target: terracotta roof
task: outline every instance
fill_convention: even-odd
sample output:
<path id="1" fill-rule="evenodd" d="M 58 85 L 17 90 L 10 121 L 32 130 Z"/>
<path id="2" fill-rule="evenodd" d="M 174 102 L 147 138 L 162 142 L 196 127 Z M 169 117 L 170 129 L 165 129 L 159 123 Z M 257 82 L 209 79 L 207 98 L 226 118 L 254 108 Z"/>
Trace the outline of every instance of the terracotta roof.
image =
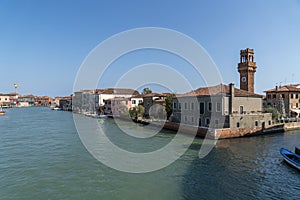
<path id="1" fill-rule="evenodd" d="M 135 95 L 131 97 L 131 99 L 134 98 L 142 98 L 146 95 L 142 94 L 137 94 L 139 95 Z"/>
<path id="2" fill-rule="evenodd" d="M 19 98 L 34 98 L 35 96 L 30 94 L 28 95 L 19 96 Z"/>
<path id="3" fill-rule="evenodd" d="M 289 92 L 291 91 L 300 92 L 300 84 L 293 84 L 295 85 L 290 85 L 280 86 L 276 88 L 265 91 L 266 92 Z"/>
<path id="4" fill-rule="evenodd" d="M 190 92 L 182 94 L 176 94 L 176 97 L 195 96 L 208 96 L 219 95 L 223 94 L 229 96 L 230 94 L 230 88 L 228 85 L 220 84 L 219 85 L 207 87 L 199 88 Z M 254 97 L 258 97 L 262 98 L 262 95 L 257 94 L 249 92 L 245 90 L 240 90 L 242 89 L 235 88 L 234 90 L 235 96 L 241 96 L 250 97 L 248 96 Z"/>
<path id="5" fill-rule="evenodd" d="M 129 101 L 129 98 L 120 97 L 116 97 L 112 100 L 115 101 Z"/>
<path id="6" fill-rule="evenodd" d="M 132 89 L 122 88 L 105 88 L 107 89 L 102 89 L 104 90 L 100 89 L 96 90 L 96 92 L 98 92 L 100 94 L 124 94 L 133 95 L 137 95 L 140 93 L 137 91 Z"/>
<path id="7" fill-rule="evenodd" d="M 155 93 L 150 93 L 148 94 L 144 94 L 144 97 L 166 97 L 169 96 L 165 93 L 161 94 Z"/>

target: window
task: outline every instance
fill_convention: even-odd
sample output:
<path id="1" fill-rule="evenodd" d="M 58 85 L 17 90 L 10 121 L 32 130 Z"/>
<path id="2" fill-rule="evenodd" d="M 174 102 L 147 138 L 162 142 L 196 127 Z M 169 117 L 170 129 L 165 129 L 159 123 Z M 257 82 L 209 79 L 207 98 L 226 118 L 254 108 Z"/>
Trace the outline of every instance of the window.
<path id="1" fill-rule="evenodd" d="M 291 108 L 293 108 L 293 103 L 290 104 Z"/>
<path id="2" fill-rule="evenodd" d="M 191 122 L 194 123 L 194 117 L 191 117 Z"/>
<path id="3" fill-rule="evenodd" d="M 276 94 L 273 94 L 272 98 L 275 99 L 276 99 Z"/>
<path id="4" fill-rule="evenodd" d="M 219 124 L 219 120 L 217 118 L 215 121 L 215 125 L 218 125 Z"/>
<path id="5" fill-rule="evenodd" d="M 200 110 L 200 114 L 204 114 L 205 106 L 204 107 L 204 102 L 200 102 L 200 106 L 199 104 Z"/>
<path id="6" fill-rule="evenodd" d="M 298 108 L 298 103 L 296 103 L 296 108 Z"/>
<path id="7" fill-rule="evenodd" d="M 298 99 L 298 95 L 297 93 L 295 98 Z"/>
<path id="8" fill-rule="evenodd" d="M 187 116 L 185 116 L 185 122 L 187 122 Z"/>
<path id="9" fill-rule="evenodd" d="M 185 110 L 187 110 L 187 103 L 185 101 Z"/>
<path id="10" fill-rule="evenodd" d="M 136 100 L 132 100 L 132 104 L 136 104 Z"/>
<path id="11" fill-rule="evenodd" d="M 281 94 L 281 96 L 284 100 L 285 97 L 285 94 Z"/>
<path id="12" fill-rule="evenodd" d="M 258 121 L 255 121 L 255 126 L 258 126 Z"/>
<path id="13" fill-rule="evenodd" d="M 192 101 L 191 106 L 191 110 L 194 110 L 194 103 Z"/>
<path id="14" fill-rule="evenodd" d="M 240 106 L 240 114 L 244 114 L 244 107 L 242 106 Z"/>
<path id="15" fill-rule="evenodd" d="M 181 110 L 181 103 L 179 103 L 178 106 L 179 110 Z"/>
<path id="16" fill-rule="evenodd" d="M 177 107 L 177 103 L 175 101 L 173 104 L 173 108 L 176 109 Z"/>
<path id="17" fill-rule="evenodd" d="M 271 95 L 269 93 L 267 96 L 268 99 L 271 99 Z"/>
<path id="18" fill-rule="evenodd" d="M 237 123 L 237 128 L 241 127 L 240 126 L 240 123 L 238 121 Z"/>
<path id="19" fill-rule="evenodd" d="M 269 119 L 268 124 L 271 125 L 271 121 Z"/>
<path id="20" fill-rule="evenodd" d="M 210 102 L 208 102 L 208 111 L 210 112 L 212 109 L 212 103 Z"/>
<path id="21" fill-rule="evenodd" d="M 221 112 L 221 104 L 222 103 L 218 102 L 216 104 L 216 110 L 217 112 Z"/>
<path id="22" fill-rule="evenodd" d="M 200 117 L 199 120 L 198 126 L 201 127 L 202 126 L 201 119 Z"/>
<path id="23" fill-rule="evenodd" d="M 205 122 L 207 126 L 210 124 L 210 119 L 208 118 L 206 118 Z"/>
<path id="24" fill-rule="evenodd" d="M 294 97 L 293 93 L 292 95 L 291 93 L 291 99 L 295 98 Z"/>

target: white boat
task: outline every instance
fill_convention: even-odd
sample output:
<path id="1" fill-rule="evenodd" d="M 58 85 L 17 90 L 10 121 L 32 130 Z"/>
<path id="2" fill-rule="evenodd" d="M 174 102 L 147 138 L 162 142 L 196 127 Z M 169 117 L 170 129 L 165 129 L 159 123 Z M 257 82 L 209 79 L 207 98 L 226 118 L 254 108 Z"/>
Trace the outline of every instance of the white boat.
<path id="1" fill-rule="evenodd" d="M 2 108 L 1 106 L 0 108 L 0 116 L 5 114 L 5 112 Z"/>

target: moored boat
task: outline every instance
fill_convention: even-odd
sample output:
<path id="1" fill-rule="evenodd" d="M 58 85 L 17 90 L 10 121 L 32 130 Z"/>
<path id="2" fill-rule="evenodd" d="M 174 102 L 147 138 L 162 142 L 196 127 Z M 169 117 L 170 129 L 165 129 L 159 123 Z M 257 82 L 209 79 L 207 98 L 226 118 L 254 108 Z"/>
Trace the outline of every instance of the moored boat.
<path id="1" fill-rule="evenodd" d="M 2 108 L 1 106 L 0 108 L 0 116 L 5 114 L 5 112 Z"/>
<path id="2" fill-rule="evenodd" d="M 280 152 L 286 162 L 297 169 L 300 170 L 300 155 L 297 154 L 284 148 L 282 148 L 281 147 Z"/>

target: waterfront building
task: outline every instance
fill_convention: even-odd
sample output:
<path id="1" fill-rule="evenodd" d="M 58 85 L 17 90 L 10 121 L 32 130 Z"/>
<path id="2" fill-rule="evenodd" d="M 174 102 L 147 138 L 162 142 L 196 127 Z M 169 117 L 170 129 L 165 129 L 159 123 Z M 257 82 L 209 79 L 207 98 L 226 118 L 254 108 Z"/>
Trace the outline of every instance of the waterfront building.
<path id="1" fill-rule="evenodd" d="M 19 106 L 21 107 L 25 107 L 32 106 L 35 104 L 35 96 L 30 94 L 31 95 L 23 95 L 18 97 Z"/>
<path id="2" fill-rule="evenodd" d="M 52 98 L 48 96 L 35 96 L 35 106 L 51 106 Z"/>
<path id="3" fill-rule="evenodd" d="M 262 113 L 262 102 L 263 96 L 254 93 L 254 75 L 256 71 L 256 64 L 254 61 L 254 50 L 249 48 L 240 51 L 240 63 L 238 63 L 238 71 L 240 74 L 240 89 L 234 87 L 233 83 L 227 85 L 221 84 L 214 86 L 200 88 L 190 92 L 173 97 L 173 121 L 175 121 L 194 126 L 220 128 L 251 128 L 262 127 L 264 128 L 272 125 L 272 116 L 268 113 Z"/>
<path id="4" fill-rule="evenodd" d="M 130 98 L 116 97 L 114 99 L 110 99 L 104 100 L 105 102 L 105 104 L 103 108 L 104 112 L 104 114 L 114 115 L 118 116 L 121 114 L 128 114 L 128 110 L 131 109 L 131 103 Z"/>
<path id="5" fill-rule="evenodd" d="M 73 112 L 77 113 L 86 114 L 96 114 L 98 109 L 99 109 L 98 103 L 99 101 L 99 97 L 96 91 L 97 90 L 83 90 L 75 92 L 72 98 L 72 108 Z"/>
<path id="6" fill-rule="evenodd" d="M 155 113 L 159 112 L 159 108 L 165 107 L 165 100 L 168 95 L 168 94 L 165 93 L 161 94 L 153 93 L 149 93 L 151 94 L 147 94 L 143 95 L 143 106 L 145 109 L 144 116 L 147 118 L 151 117 L 150 114 L 150 110 L 151 108 L 156 110 L 157 111 L 151 110 L 154 114 Z"/>
<path id="7" fill-rule="evenodd" d="M 234 84 L 224 85 L 223 83 L 215 86 L 200 88 L 190 92 L 173 97 L 173 120 L 186 124 L 202 127 L 225 128 L 244 128 L 267 127 L 272 125 L 271 115 L 269 114 L 262 113 L 262 97 L 261 95 L 242 90 L 234 87 Z"/>
<path id="8" fill-rule="evenodd" d="M 107 88 L 105 89 L 97 89 L 96 92 L 97 93 L 99 97 L 99 101 L 98 103 L 100 107 L 104 106 L 106 100 L 111 99 L 113 99 L 119 97 L 125 98 L 129 98 L 135 95 L 137 95 L 140 93 L 137 91 L 132 89 L 122 88 Z"/>
<path id="9" fill-rule="evenodd" d="M 143 99 L 144 95 L 142 94 L 138 94 L 140 95 L 135 95 L 130 98 L 131 102 L 131 108 L 137 107 L 139 105 L 143 105 Z"/>
<path id="10" fill-rule="evenodd" d="M 18 100 L 19 94 L 14 92 L 7 94 L 0 94 L 0 105 L 3 107 L 14 107 L 18 106 Z"/>
<path id="11" fill-rule="evenodd" d="M 11 101 L 10 100 L 11 96 L 8 94 L 0 94 L 0 106 L 5 107 L 11 107 Z"/>
<path id="12" fill-rule="evenodd" d="M 276 108 L 283 116 L 284 117 L 290 117 L 295 118 L 293 117 L 299 118 L 300 116 L 300 84 L 293 84 L 291 85 L 277 86 L 273 89 L 272 89 L 265 91 L 266 95 L 266 99 L 265 108 L 270 107 Z"/>
<path id="13" fill-rule="evenodd" d="M 71 96 L 59 97 L 55 97 L 54 100 L 54 106 L 57 107 L 61 108 L 63 110 L 68 111 L 72 111 L 72 96 L 74 95 L 69 95 Z"/>
<path id="14" fill-rule="evenodd" d="M 131 96 L 139 94 L 136 90 L 123 88 L 105 88 L 107 89 L 86 90 L 82 90 L 74 93 L 73 100 L 73 111 L 78 113 L 91 114 L 99 114 L 104 112 L 104 107 L 106 103 L 107 106 L 109 101 L 106 100 L 112 100 L 116 98 L 130 98 Z M 107 110 L 112 108 L 108 105 L 105 112 L 109 112 Z"/>

